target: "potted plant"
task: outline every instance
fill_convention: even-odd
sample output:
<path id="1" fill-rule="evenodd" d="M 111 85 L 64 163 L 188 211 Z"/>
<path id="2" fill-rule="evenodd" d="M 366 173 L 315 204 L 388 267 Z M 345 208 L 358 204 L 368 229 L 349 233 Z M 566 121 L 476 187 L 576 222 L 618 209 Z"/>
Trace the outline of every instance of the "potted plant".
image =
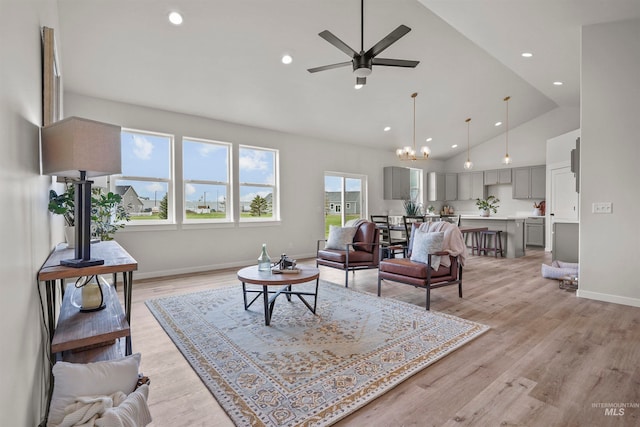
<path id="1" fill-rule="evenodd" d="M 49 195 L 49 199 L 48 210 L 55 214 L 62 215 L 65 221 L 64 235 L 69 248 L 75 248 L 75 194 L 73 185 L 68 185 L 64 193 L 58 194 L 54 190 L 50 190 Z"/>
<path id="2" fill-rule="evenodd" d="M 405 214 L 408 216 L 420 216 L 422 208 L 421 204 L 409 199 L 405 200 L 403 200 L 403 205 L 405 210 Z"/>
<path id="3" fill-rule="evenodd" d="M 499 205 L 500 200 L 494 196 L 490 195 L 485 199 L 479 199 L 481 198 L 476 199 L 476 204 L 479 210 L 481 210 L 481 216 L 487 217 L 490 216 L 490 212 L 497 213 L 497 209 Z"/>
<path id="4" fill-rule="evenodd" d="M 122 204 L 122 197 L 118 194 L 111 192 L 106 193 L 99 187 L 93 187 L 92 192 L 91 221 L 91 228 L 92 236 L 101 240 L 113 240 L 113 234 L 119 229 L 124 228 L 124 221 L 130 221 L 130 215 Z M 50 190 L 48 210 L 55 214 L 62 215 L 65 220 L 65 236 L 70 248 L 74 247 L 75 237 L 75 190 L 73 185 L 68 185 L 64 193 L 57 194 L 54 190 Z"/>

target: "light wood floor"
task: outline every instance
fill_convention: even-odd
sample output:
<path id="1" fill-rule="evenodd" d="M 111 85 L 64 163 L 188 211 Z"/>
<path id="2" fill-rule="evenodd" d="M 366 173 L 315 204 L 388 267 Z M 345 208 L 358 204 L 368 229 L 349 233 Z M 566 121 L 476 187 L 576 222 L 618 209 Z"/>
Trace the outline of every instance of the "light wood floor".
<path id="1" fill-rule="evenodd" d="M 455 285 L 432 291 L 431 309 L 489 325 L 490 331 L 412 377 L 337 424 L 343 426 L 640 426 L 640 309 L 577 298 L 574 293 L 558 289 L 558 281 L 541 278 L 541 263 L 550 263 L 549 255 L 540 250 L 527 250 L 527 256 L 513 260 L 469 256 L 464 272 L 463 299 L 458 299 Z M 133 351 L 142 353 L 142 371 L 152 379 L 149 402 L 154 427 L 232 426 L 232 423 L 144 305 L 145 299 L 237 284 L 234 269 L 202 274 L 138 281 L 134 284 L 132 322 Z M 383 296 L 402 300 L 425 307 L 425 292 L 410 286 L 383 282 Z M 377 285 L 376 270 L 358 272 L 350 278 L 350 287 L 375 294 Z M 345 276 L 341 271 L 321 267 L 321 279 L 342 284 Z M 599 404 L 627 404 L 622 416 L 620 407 L 607 415 Z"/>

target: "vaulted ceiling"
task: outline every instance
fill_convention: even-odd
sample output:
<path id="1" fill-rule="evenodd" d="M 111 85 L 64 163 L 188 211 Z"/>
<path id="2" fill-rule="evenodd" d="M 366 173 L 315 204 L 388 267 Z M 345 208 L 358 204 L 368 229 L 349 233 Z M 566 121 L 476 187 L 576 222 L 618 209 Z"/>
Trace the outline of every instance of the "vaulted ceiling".
<path id="1" fill-rule="evenodd" d="M 510 96 L 509 119 L 512 128 L 555 108 L 580 106 L 580 26 L 640 17 L 640 0 L 364 0 L 364 51 L 402 24 L 413 29 L 380 56 L 421 61 L 417 68 L 374 67 L 363 89 L 354 90 L 355 78 L 349 66 L 312 74 L 306 69 L 349 60 L 345 54 L 317 35 L 327 29 L 356 50 L 360 50 L 360 0 L 98 0 L 58 0 L 60 25 L 57 36 L 65 90 L 77 93 L 280 131 L 394 151 L 396 147 L 413 143 L 413 101 L 410 95 L 416 91 L 416 144 L 423 145 L 429 136 L 434 159 L 448 159 L 466 147 L 467 131 L 465 118 L 472 117 L 471 145 L 479 144 L 504 132 L 504 126 L 493 126 L 505 118 L 504 96 Z M 179 11 L 185 19 L 181 26 L 169 24 L 167 17 L 172 10 Z M 280 59 L 285 52 L 293 56 L 293 63 L 284 66 Z M 533 52 L 532 58 L 522 58 L 522 52 Z"/>

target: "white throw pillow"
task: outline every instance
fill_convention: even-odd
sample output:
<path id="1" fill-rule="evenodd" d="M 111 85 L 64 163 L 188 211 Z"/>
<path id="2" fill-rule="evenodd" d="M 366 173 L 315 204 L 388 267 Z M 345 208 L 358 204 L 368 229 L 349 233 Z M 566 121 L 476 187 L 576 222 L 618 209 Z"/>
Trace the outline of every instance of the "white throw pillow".
<path id="1" fill-rule="evenodd" d="M 410 259 L 412 261 L 427 264 L 428 260 L 428 254 L 442 251 L 444 236 L 444 232 L 425 232 L 417 229 L 414 234 L 414 240 Z M 439 269 L 441 256 L 431 256 L 431 267 L 435 270 Z"/>
<path id="2" fill-rule="evenodd" d="M 58 362 L 53 366 L 52 371 L 54 378 L 53 392 L 50 407 L 47 427 L 54 427 L 61 423 L 65 415 L 65 408 L 70 404 L 74 403 L 79 396 L 107 396 L 119 391 L 128 394 L 135 390 L 141 355 L 137 353 L 123 358 L 84 364 L 80 363 Z"/>
<path id="3" fill-rule="evenodd" d="M 325 249 L 345 250 L 345 245 L 352 243 L 357 230 L 357 227 L 343 227 L 332 225 L 330 225 L 329 234 L 327 241 L 325 245 Z M 350 251 L 354 250 L 353 246 L 349 246 Z"/>

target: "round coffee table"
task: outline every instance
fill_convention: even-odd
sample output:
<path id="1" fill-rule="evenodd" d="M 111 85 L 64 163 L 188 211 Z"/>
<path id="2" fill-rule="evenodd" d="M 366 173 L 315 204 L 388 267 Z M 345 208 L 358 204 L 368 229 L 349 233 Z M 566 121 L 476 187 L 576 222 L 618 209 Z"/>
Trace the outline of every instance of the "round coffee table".
<path id="1" fill-rule="evenodd" d="M 311 312 L 315 314 L 316 308 L 319 279 L 319 269 L 314 267 L 298 266 L 298 273 L 273 273 L 270 271 L 259 271 L 257 266 L 250 266 L 239 270 L 237 274 L 238 279 L 242 282 L 244 305 L 245 311 L 263 294 L 263 298 L 265 317 L 265 325 L 269 326 L 275 303 L 277 297 L 282 294 L 286 295 L 288 301 L 291 301 L 291 295 L 297 296 Z M 292 285 L 310 282 L 316 280 L 315 292 L 296 291 L 292 289 Z M 247 289 L 246 284 L 261 285 L 263 290 L 251 289 Z M 313 308 L 304 296 L 314 296 Z M 250 302 L 247 302 L 247 294 L 256 294 Z M 278 290 L 269 290 L 270 287 L 278 287 L 282 288 Z"/>

